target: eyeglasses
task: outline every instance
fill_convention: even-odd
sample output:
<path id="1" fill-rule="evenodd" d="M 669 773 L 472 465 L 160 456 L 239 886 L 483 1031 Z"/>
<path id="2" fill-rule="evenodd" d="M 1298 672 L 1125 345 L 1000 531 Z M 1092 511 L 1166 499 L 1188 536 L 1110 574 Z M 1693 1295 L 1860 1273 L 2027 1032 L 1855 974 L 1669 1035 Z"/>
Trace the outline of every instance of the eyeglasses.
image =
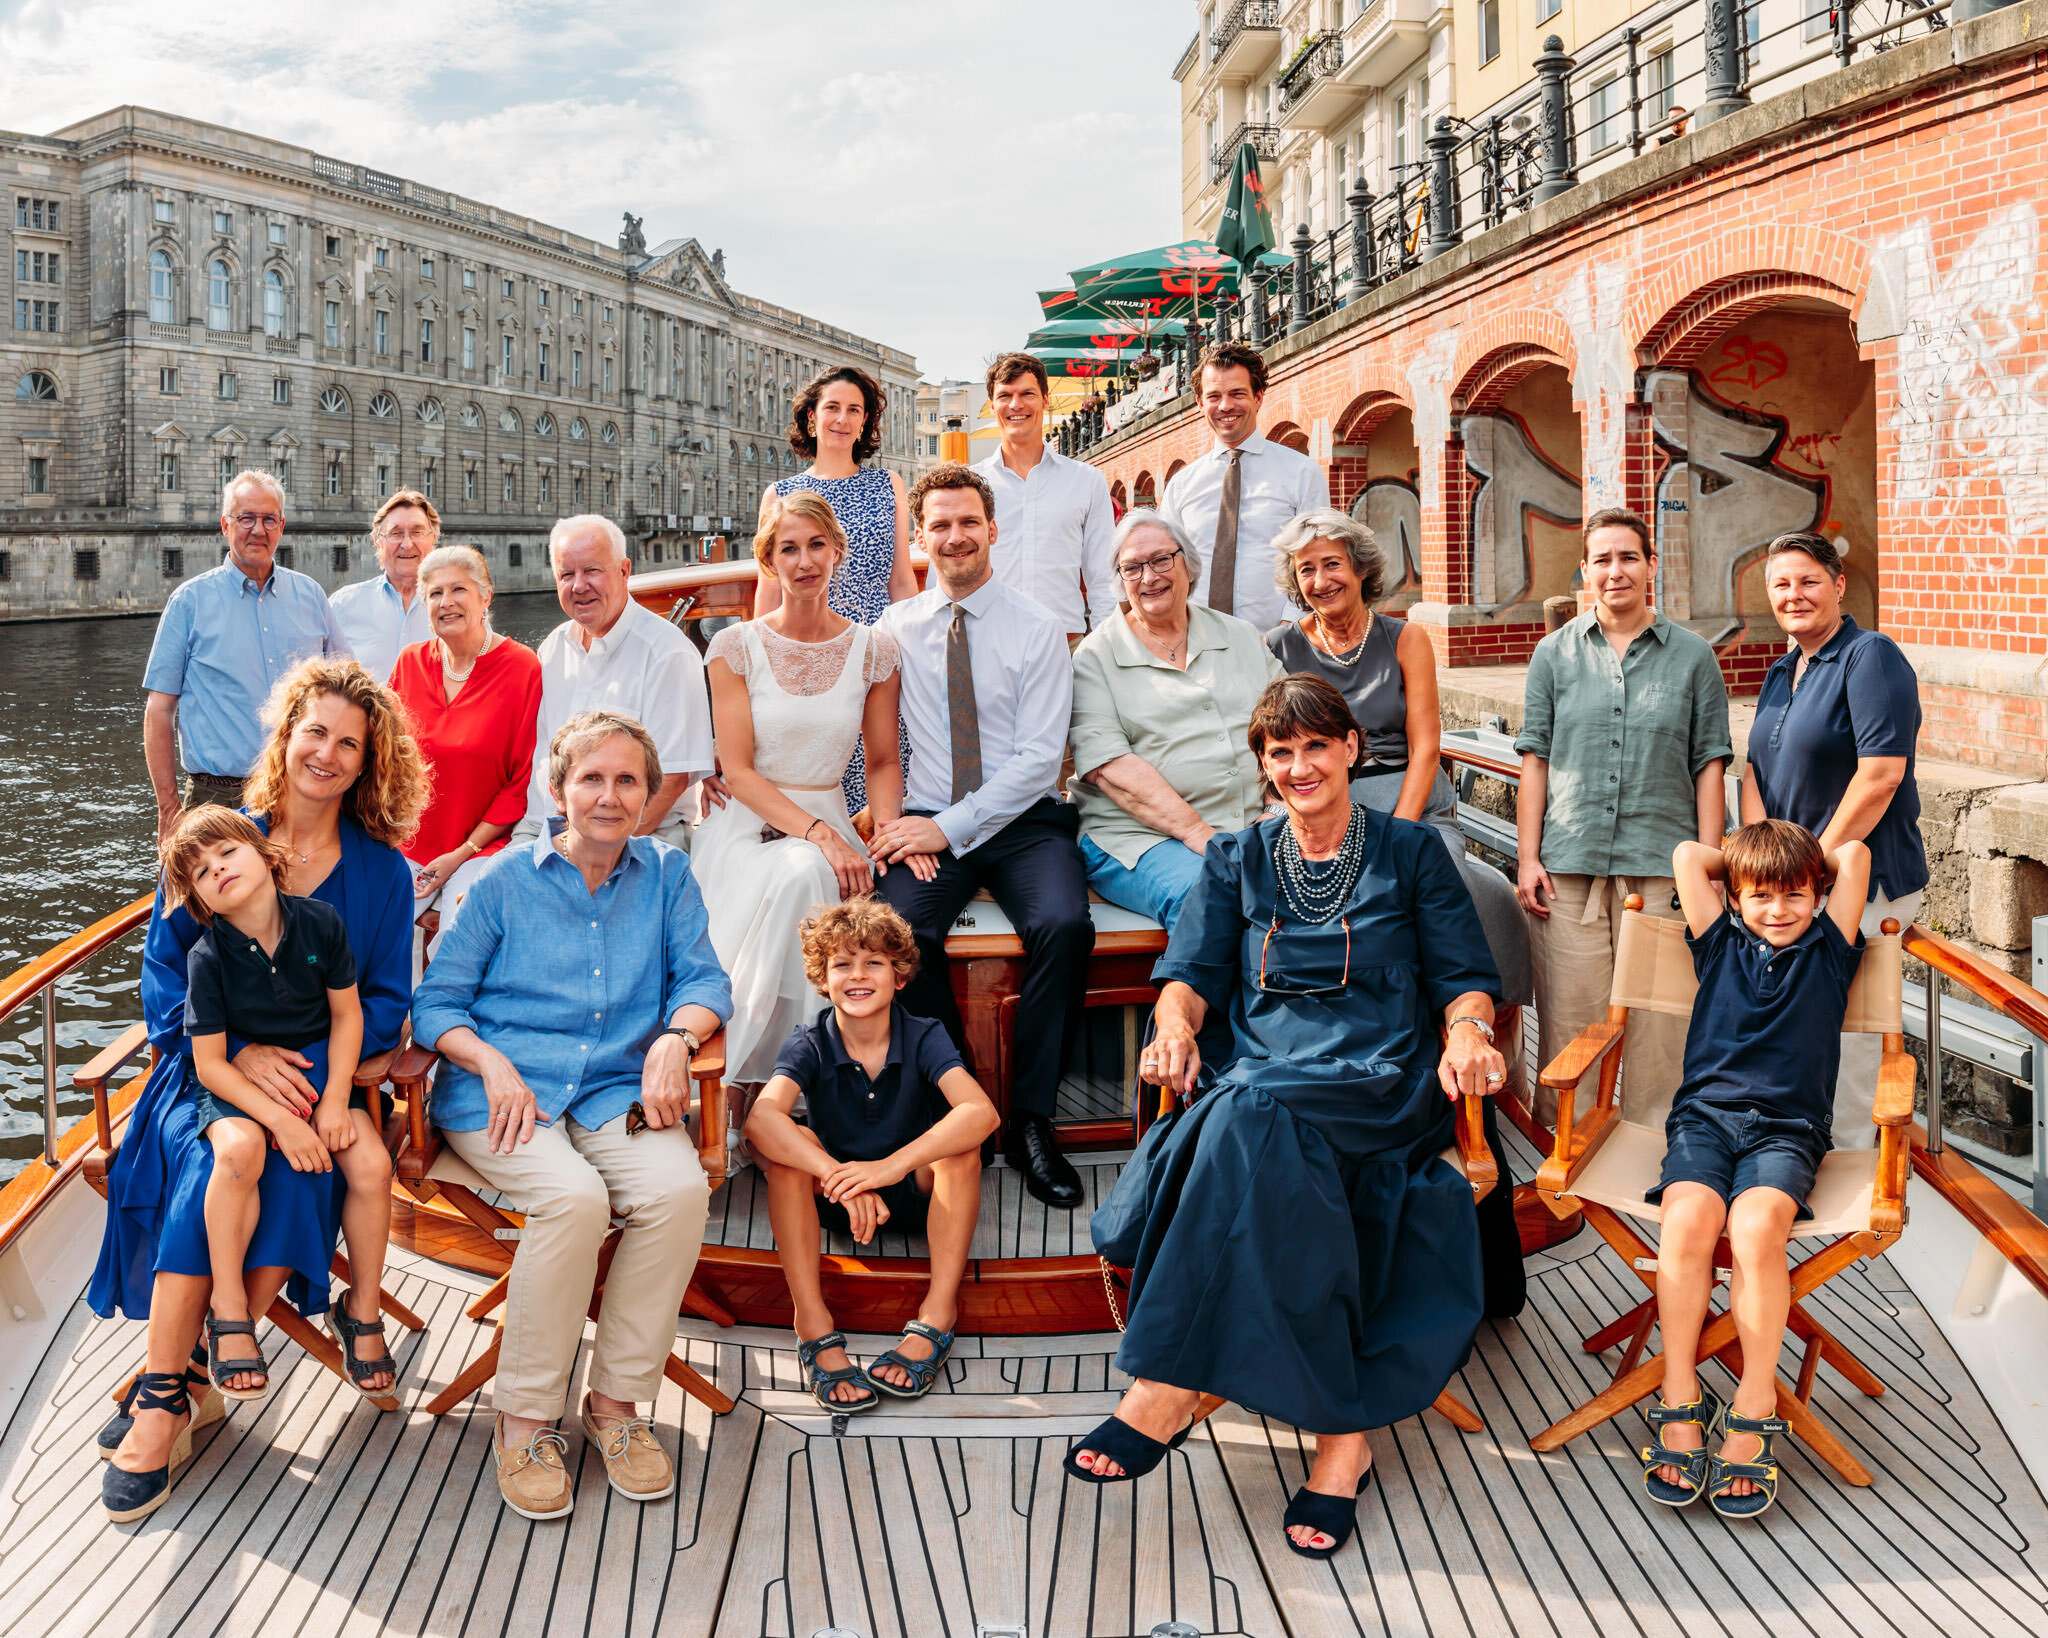
<path id="1" fill-rule="evenodd" d="M 1268 962 L 1272 943 L 1281 926 L 1277 908 L 1262 945 L 1258 985 L 1261 991 L 1270 994 L 1298 997 L 1314 997 L 1340 994 L 1347 988 L 1351 946 L 1348 917 L 1339 919 L 1345 938 L 1345 955 L 1342 976 L 1335 984 L 1318 984 L 1268 973 Z"/>
<path id="2" fill-rule="evenodd" d="M 1117 571 L 1125 582 L 1137 584 L 1149 575 L 1164 578 L 1170 575 L 1174 560 L 1184 555 L 1181 548 L 1176 549 L 1133 563 L 1118 562 Z"/>
<path id="3" fill-rule="evenodd" d="M 409 528 L 387 527 L 382 533 L 381 538 L 390 541 L 403 540 L 422 545 L 429 544 L 434 540 L 436 531 L 427 526 L 422 525 Z"/>
<path id="4" fill-rule="evenodd" d="M 281 516 L 274 514 L 258 514 L 242 512 L 231 515 L 229 520 L 240 532 L 248 533 L 260 528 L 265 533 L 282 530 L 285 521 Z"/>

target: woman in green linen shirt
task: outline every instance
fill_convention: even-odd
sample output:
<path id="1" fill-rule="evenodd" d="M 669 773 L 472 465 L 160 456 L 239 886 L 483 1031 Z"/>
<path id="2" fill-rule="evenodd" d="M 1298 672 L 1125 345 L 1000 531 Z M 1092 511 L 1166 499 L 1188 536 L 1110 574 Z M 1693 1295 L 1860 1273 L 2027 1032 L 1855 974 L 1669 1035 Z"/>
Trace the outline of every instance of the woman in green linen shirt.
<path id="1" fill-rule="evenodd" d="M 1075 648 L 1071 744 L 1074 769 L 1067 792 L 1081 811 L 1081 846 L 1090 886 L 1108 902 L 1148 915 L 1170 931 L 1183 899 L 1199 875 L 1203 850 L 1212 834 L 1248 826 L 1263 812 L 1258 765 L 1248 746 L 1248 727 L 1258 696 L 1281 669 L 1251 623 L 1190 603 L 1190 590 L 1201 569 L 1196 549 L 1179 527 L 1155 511 L 1140 508 L 1125 515 L 1113 540 L 1113 554 L 1125 603 Z"/>
<path id="2" fill-rule="evenodd" d="M 1694 839 L 1718 848 L 1725 821 L 1724 767 L 1731 754 L 1726 687 L 1710 644 L 1649 606 L 1657 555 L 1646 523 L 1632 511 L 1597 511 L 1586 521 L 1581 573 L 1594 607 L 1539 643 L 1527 674 L 1518 801 L 1518 897 L 1531 918 L 1541 1062 L 1547 1065 L 1590 1023 L 1605 1017 L 1624 899 L 1639 892 L 1648 913 L 1677 918 L 1670 859 L 1678 843 Z M 1685 1020 L 1641 1015 L 1631 1021 L 1624 1050 L 1623 1112 L 1629 1120 L 1661 1125 L 1680 1077 Z M 1538 1116 L 1554 1119 L 1555 1093 L 1538 1086 Z"/>

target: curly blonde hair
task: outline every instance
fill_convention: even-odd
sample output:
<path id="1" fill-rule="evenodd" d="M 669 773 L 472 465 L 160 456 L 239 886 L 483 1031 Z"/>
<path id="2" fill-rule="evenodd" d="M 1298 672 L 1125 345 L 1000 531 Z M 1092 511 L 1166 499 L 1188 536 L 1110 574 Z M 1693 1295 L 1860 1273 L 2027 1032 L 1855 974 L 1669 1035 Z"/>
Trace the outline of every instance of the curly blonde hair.
<path id="1" fill-rule="evenodd" d="M 362 709 L 369 724 L 363 770 L 342 798 L 343 812 L 376 840 L 397 848 L 410 839 L 429 800 L 431 771 L 416 742 L 401 701 L 354 660 L 314 656 L 303 661 L 278 682 L 262 712 L 271 734 L 244 788 L 244 806 L 251 812 L 274 816 L 280 809 L 286 788 L 286 748 L 294 730 L 319 695 L 334 695 Z"/>
<path id="2" fill-rule="evenodd" d="M 820 993 L 825 993 L 827 971 L 832 954 L 849 947 L 863 948 L 888 957 L 901 984 L 917 973 L 919 956 L 911 926 L 893 906 L 870 895 L 860 895 L 825 908 L 804 919 L 799 929 L 807 982 Z"/>

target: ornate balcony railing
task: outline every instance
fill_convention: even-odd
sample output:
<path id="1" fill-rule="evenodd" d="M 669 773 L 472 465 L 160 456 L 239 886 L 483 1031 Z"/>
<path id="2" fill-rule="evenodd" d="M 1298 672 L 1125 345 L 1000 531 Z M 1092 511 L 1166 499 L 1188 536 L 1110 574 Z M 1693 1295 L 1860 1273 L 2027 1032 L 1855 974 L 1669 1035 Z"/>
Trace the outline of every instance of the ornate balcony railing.
<path id="1" fill-rule="evenodd" d="M 1280 131 L 1276 125 L 1244 123 L 1222 138 L 1210 155 L 1211 182 L 1220 182 L 1228 177 L 1240 147 L 1247 142 L 1251 143 L 1258 157 L 1263 161 L 1277 160 Z"/>
<path id="2" fill-rule="evenodd" d="M 1212 34 L 1209 51 L 1209 62 L 1220 60 L 1241 33 L 1248 29 L 1278 29 L 1283 0 L 1236 0 Z"/>
<path id="3" fill-rule="evenodd" d="M 1342 36 L 1334 31 L 1323 31 L 1308 38 L 1279 77 L 1279 108 L 1283 114 L 1306 96 L 1318 79 L 1336 74 L 1341 67 L 1343 54 Z"/>

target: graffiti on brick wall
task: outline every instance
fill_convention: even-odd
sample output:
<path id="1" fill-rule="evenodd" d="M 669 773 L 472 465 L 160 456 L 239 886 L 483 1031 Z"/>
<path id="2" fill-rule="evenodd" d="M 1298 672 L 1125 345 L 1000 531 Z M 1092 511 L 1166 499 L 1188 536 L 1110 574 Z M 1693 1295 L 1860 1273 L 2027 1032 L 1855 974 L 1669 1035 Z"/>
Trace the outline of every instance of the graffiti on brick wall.
<path id="1" fill-rule="evenodd" d="M 1660 416 L 1655 440 L 1667 459 L 1657 485 L 1659 528 L 1669 531 L 1682 516 L 1688 549 L 1686 554 L 1666 553 L 1659 565 L 1659 600 L 1701 618 L 1739 613 L 1736 577 L 1777 534 L 1816 527 L 1825 517 L 1828 484 L 1787 470 L 1778 461 L 1788 444 L 1789 424 L 1779 416 L 1724 404 L 1705 395 L 1687 372 L 1659 371 L 1646 380 L 1647 395 L 1657 402 L 1673 391 L 1684 391 L 1686 411 L 1682 429 Z M 1783 374 L 1783 351 L 1775 346 L 1735 346 L 1747 338 L 1734 337 L 1721 349 L 1722 366 L 1752 371 L 1757 359 L 1777 355 L 1775 374 Z M 1688 599 L 1676 600 L 1662 579 L 1686 562 Z M 1808 433 L 1816 449 L 1831 448 L 1841 435 Z M 1712 364 L 1704 367 L 1709 382 L 1715 377 Z"/>
<path id="2" fill-rule="evenodd" d="M 1460 427 L 1468 468 L 1477 482 L 1471 501 L 1471 539 L 1473 543 L 1475 602 L 1499 609 L 1569 590 L 1572 573 L 1572 554 L 1558 564 L 1553 543 L 1547 553 L 1537 527 L 1540 521 L 1562 531 L 1578 530 L 1582 501 L 1579 481 L 1539 449 L 1519 416 L 1504 414 L 1463 416 Z"/>
<path id="3" fill-rule="evenodd" d="M 1564 292 L 1560 310 L 1571 332 L 1577 359 L 1571 390 L 1584 418 L 1585 503 L 1593 509 L 1622 505 L 1627 406 L 1633 395 L 1634 359 L 1626 322 L 1629 273 L 1625 263 L 1610 261 L 1579 271 Z"/>
<path id="4" fill-rule="evenodd" d="M 1382 593 L 1383 597 L 1421 589 L 1421 511 L 1418 485 L 1405 478 L 1383 477 L 1369 480 L 1351 507 L 1351 515 L 1372 530 L 1386 566 Z"/>
<path id="5" fill-rule="evenodd" d="M 1948 532 L 1965 545 L 1964 572 L 1979 581 L 2012 573 L 2017 541 L 2048 534 L 2048 361 L 2043 360 L 2038 207 L 2025 200 L 1998 214 L 1943 272 L 1936 263 L 1931 226 L 1924 220 L 1881 246 L 1902 288 L 1897 391 L 1890 422 L 1896 443 L 1897 496 L 1933 534 Z"/>

